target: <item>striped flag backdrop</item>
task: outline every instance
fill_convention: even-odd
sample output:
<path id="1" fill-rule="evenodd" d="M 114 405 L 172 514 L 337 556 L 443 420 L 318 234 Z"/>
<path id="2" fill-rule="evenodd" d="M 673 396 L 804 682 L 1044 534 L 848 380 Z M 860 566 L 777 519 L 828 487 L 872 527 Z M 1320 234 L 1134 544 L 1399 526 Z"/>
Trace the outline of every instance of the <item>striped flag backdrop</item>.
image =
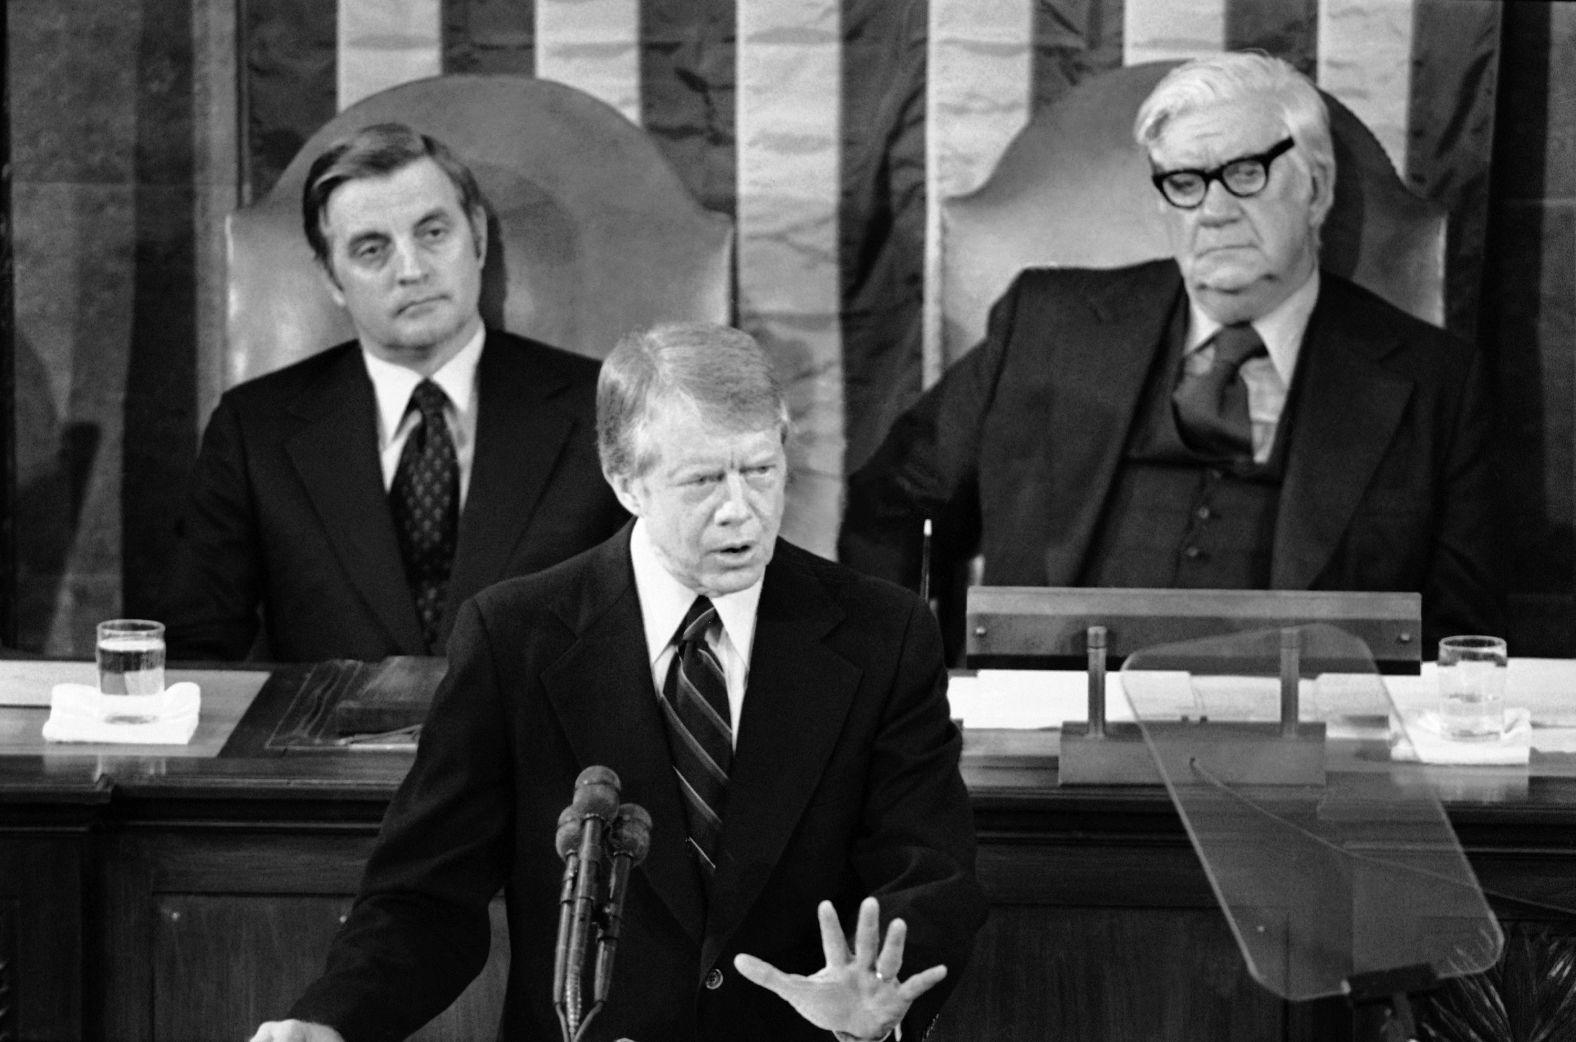
<path id="1" fill-rule="evenodd" d="M 771 347 L 790 383 L 799 431 L 785 535 L 830 555 L 840 512 L 841 475 L 872 450 L 891 419 L 935 373 L 922 374 L 922 312 L 927 236 L 936 226 L 938 200 L 976 187 L 1032 112 L 1090 74 L 1125 64 L 1253 46 L 1287 58 L 1369 123 L 1407 184 L 1450 209 L 1448 325 L 1469 337 L 1475 333 L 1498 57 L 1499 4 L 1441 0 L 452 0 L 450 0 L 242 0 L 243 174 L 250 192 L 265 192 L 305 139 L 339 109 L 397 82 L 445 72 L 513 72 L 559 79 L 603 99 L 649 131 L 702 204 L 736 220 L 736 321 Z"/>

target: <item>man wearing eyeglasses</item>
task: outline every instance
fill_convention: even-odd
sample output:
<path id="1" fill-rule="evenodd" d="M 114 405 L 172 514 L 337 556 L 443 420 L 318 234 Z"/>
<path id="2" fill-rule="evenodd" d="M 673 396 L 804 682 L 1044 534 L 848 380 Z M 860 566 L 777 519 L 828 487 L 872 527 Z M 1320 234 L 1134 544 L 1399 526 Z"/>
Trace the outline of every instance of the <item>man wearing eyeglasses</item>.
<path id="1" fill-rule="evenodd" d="M 1173 258 L 1115 270 L 1042 269 L 1023 271 L 992 310 L 987 337 L 896 423 L 882 447 L 852 478 L 840 550 L 845 562 L 913 585 L 920 569 L 922 518 L 934 519 L 934 571 L 981 554 L 987 585 L 1421 591 L 1426 649 L 1448 632 L 1500 632 L 1501 592 L 1495 563 L 1492 419 L 1481 353 L 1319 266 L 1319 232 L 1332 204 L 1336 172 L 1327 111 L 1315 86 L 1280 59 L 1243 52 L 1185 63 L 1165 76 L 1138 110 L 1134 138 L 1147 155 Z"/>

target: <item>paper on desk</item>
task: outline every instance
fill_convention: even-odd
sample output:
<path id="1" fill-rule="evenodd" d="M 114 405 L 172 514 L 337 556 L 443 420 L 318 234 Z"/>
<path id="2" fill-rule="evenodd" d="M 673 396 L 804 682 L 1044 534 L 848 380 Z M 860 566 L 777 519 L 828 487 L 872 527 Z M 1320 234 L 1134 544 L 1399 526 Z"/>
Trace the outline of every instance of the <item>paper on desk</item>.
<path id="1" fill-rule="evenodd" d="M 96 666 L 93 661 L 69 661 L 34 659 L 0 659 L 0 706 L 50 707 L 52 687 L 60 683 L 76 683 L 96 685 L 98 681 Z"/>
<path id="2" fill-rule="evenodd" d="M 952 716 L 963 720 L 965 727 L 976 729 L 1036 729 L 1060 727 L 1064 721 L 1083 721 L 1087 719 L 1088 679 L 1083 670 L 982 670 L 974 673 L 954 675 L 950 678 L 948 692 Z M 1123 693 L 1119 675 L 1112 672 L 1107 679 L 1107 720 L 1133 720 L 1131 710 Z"/>
<path id="3" fill-rule="evenodd" d="M 1278 682 L 1272 678 L 1221 676 L 1196 677 L 1180 671 L 1146 669 L 1133 676 L 1115 672 L 1107 674 L 1106 719 L 1112 722 L 1134 721 L 1133 698 L 1139 699 L 1147 719 L 1172 719 L 1203 716 L 1226 720 L 1278 720 Z M 949 689 L 952 715 L 971 728 L 1032 729 L 1059 727 L 1065 722 L 1088 720 L 1087 674 L 1082 671 L 982 670 L 975 674 L 953 675 Z M 1304 682 L 1304 708 L 1317 703 L 1310 698 L 1311 682 Z"/>

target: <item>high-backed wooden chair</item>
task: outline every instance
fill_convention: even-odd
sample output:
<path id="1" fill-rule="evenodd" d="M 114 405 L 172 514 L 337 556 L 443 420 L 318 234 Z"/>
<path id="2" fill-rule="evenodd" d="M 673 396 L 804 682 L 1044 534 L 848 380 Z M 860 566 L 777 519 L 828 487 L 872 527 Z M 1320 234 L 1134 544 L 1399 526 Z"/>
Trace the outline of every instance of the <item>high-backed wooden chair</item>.
<path id="1" fill-rule="evenodd" d="M 941 309 L 939 352 L 943 366 L 957 359 L 983 337 L 988 310 L 1020 269 L 1038 266 L 1116 267 L 1170 255 L 1146 159 L 1132 141 L 1131 127 L 1139 105 L 1174 61 L 1129 66 L 1089 78 L 1037 114 L 1012 142 L 988 180 L 976 192 L 941 203 L 940 282 L 933 305 Z M 1328 95 L 1337 166 L 1335 203 L 1322 232 L 1324 264 L 1422 319 L 1443 324 L 1445 212 L 1406 190 L 1376 138 L 1349 109 Z"/>
<path id="2" fill-rule="evenodd" d="M 328 296 L 301 229 L 300 198 L 307 167 L 329 144 L 368 124 L 399 120 L 441 140 L 472 168 L 492 209 L 489 252 L 484 273 L 482 313 L 488 323 L 599 359 L 623 333 L 665 320 L 729 320 L 732 222 L 699 207 L 650 139 L 608 105 L 565 85 L 521 76 L 444 76 L 405 84 L 369 97 L 341 113 L 312 136 L 265 198 L 229 217 L 227 335 L 222 377 L 225 388 L 352 337 L 349 320 Z"/>

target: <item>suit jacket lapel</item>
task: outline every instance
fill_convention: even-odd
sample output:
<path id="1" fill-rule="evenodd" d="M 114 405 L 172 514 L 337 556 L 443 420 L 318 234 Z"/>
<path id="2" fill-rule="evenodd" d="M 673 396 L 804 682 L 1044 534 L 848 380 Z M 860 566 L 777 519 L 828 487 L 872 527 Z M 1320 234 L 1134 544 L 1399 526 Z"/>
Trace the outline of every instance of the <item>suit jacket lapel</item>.
<path id="1" fill-rule="evenodd" d="M 542 497 L 545 486 L 575 421 L 549 400 L 564 386 L 565 378 L 540 370 L 525 353 L 490 332 L 477 369 L 478 405 L 476 444 L 465 508 L 461 518 L 447 601 L 450 616 L 465 599 L 508 574 L 507 564 Z"/>
<path id="2" fill-rule="evenodd" d="M 620 536 L 605 542 L 595 552 L 586 595 L 581 603 L 566 607 L 564 620 L 580 637 L 567 653 L 543 673 L 542 681 L 581 767 L 602 764 L 619 774 L 624 800 L 644 806 L 654 821 L 653 842 L 640 871 L 697 945 L 701 942 L 705 904 L 699 876 L 685 846 L 685 814 L 672 769 L 646 653 L 641 613 L 628 555 L 629 525 Z"/>
<path id="3" fill-rule="evenodd" d="M 323 534 L 373 618 L 391 634 L 396 644 L 407 653 L 424 654 L 425 643 L 406 579 L 378 459 L 374 396 L 358 349 L 346 351 L 339 363 L 327 371 L 317 386 L 291 407 L 305 421 L 301 429 L 287 441 L 287 450 L 322 524 Z"/>
<path id="4" fill-rule="evenodd" d="M 1397 431 L 1412 392 L 1412 382 L 1386 369 L 1381 361 L 1398 344 L 1388 339 L 1375 340 L 1363 320 L 1362 300 L 1352 298 L 1337 279 L 1324 272 L 1319 298 L 1305 334 L 1295 386 L 1287 469 L 1283 483 L 1273 548 L 1272 588 L 1308 589 L 1324 569 L 1346 532 L 1362 496 Z"/>
<path id="5" fill-rule="evenodd" d="M 859 668 L 825 646 L 820 640 L 844 615 L 797 556 L 802 552 L 780 542 L 763 585 L 733 772 L 730 778 L 718 866 L 701 961 L 703 969 L 713 963 L 760 894 L 816 788 L 842 729 L 862 676 Z"/>
<path id="6" fill-rule="evenodd" d="M 1163 353 L 1166 328 L 1181 290 L 1180 274 L 1172 263 L 1146 265 L 1075 304 L 1072 318 L 1056 334 L 1067 339 L 1057 347 L 1056 378 L 1065 391 L 1055 402 L 1056 416 L 1044 426 L 1044 443 L 1038 456 L 1046 462 L 1046 584 L 1054 586 L 1075 585 L 1094 535 L 1155 359 Z M 1135 307 L 1134 301 L 1154 303 Z"/>

